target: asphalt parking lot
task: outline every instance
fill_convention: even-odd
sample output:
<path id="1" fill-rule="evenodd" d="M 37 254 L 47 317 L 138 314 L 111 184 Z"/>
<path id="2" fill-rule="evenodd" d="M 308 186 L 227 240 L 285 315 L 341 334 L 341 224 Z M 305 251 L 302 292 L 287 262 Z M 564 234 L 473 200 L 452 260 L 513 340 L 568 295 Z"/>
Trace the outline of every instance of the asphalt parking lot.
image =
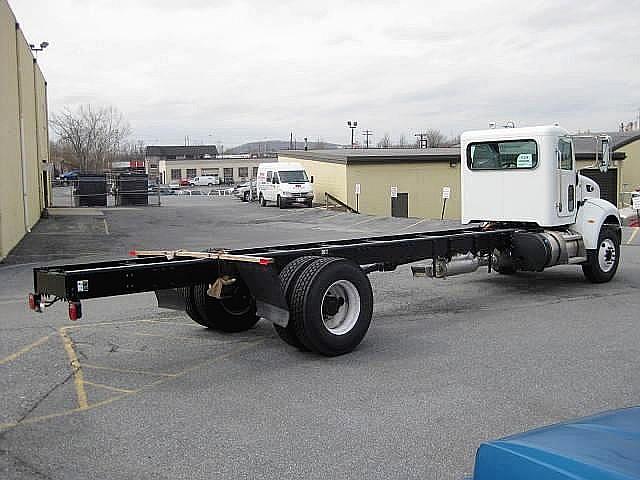
<path id="1" fill-rule="evenodd" d="M 24 302 L 31 287 L 31 269 L 34 265 L 122 257 L 133 248 L 177 248 L 242 247 L 438 229 L 439 222 L 371 217 L 314 209 L 263 208 L 227 197 L 163 197 L 163 207 L 62 210 L 41 221 L 0 268 L 0 445 L 5 479 L 157 478 L 178 479 L 243 478 L 459 478 L 472 470 L 475 449 L 481 441 L 581 415 L 638 404 L 640 393 L 640 233 L 624 228 L 621 269 L 611 283 L 595 286 L 586 282 L 578 266 L 557 267 L 541 274 L 524 273 L 509 277 L 483 271 L 444 280 L 413 279 L 408 266 L 370 276 L 376 300 L 372 325 L 363 343 L 351 354 L 331 359 L 300 352 L 284 344 L 265 320 L 248 332 L 230 335 L 207 331 L 178 312 L 157 309 L 153 293 L 85 301 L 82 321 L 69 323 L 65 305 L 55 305 L 41 315 L 30 314 Z"/>

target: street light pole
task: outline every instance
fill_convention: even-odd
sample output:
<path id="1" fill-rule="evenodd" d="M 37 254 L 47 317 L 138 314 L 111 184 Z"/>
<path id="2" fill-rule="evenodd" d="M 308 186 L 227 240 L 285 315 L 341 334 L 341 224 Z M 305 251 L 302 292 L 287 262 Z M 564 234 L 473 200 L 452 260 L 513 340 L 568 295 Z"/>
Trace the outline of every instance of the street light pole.
<path id="1" fill-rule="evenodd" d="M 354 131 L 357 126 L 357 121 L 347 121 L 348 128 L 349 127 L 351 130 L 351 147 L 353 150 L 354 146 Z"/>

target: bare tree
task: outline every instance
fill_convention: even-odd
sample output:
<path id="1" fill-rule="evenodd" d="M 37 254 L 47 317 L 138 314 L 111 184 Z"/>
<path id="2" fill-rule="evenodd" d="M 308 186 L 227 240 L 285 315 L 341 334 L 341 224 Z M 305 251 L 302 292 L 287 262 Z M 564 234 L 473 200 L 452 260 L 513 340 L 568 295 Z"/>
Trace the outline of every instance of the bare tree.
<path id="1" fill-rule="evenodd" d="M 444 145 L 446 138 L 439 130 L 435 129 L 429 129 L 425 131 L 426 135 L 427 143 L 428 147 L 434 148 L 439 147 Z"/>
<path id="2" fill-rule="evenodd" d="M 459 146 L 460 144 L 460 135 L 457 135 L 450 138 L 447 138 L 445 142 L 445 146 L 449 146 L 450 147 L 455 146 Z"/>
<path id="3" fill-rule="evenodd" d="M 392 144 L 390 136 L 388 133 L 385 133 L 377 144 L 378 148 L 390 148 Z"/>
<path id="4" fill-rule="evenodd" d="M 96 108 L 89 105 L 83 105 L 74 111 L 66 107 L 59 113 L 52 116 L 51 123 L 53 130 L 58 136 L 60 141 L 69 147 L 73 154 L 82 171 L 102 171 L 109 168 L 111 163 L 124 147 L 124 142 L 131 132 L 130 126 L 121 113 L 114 106 Z"/>

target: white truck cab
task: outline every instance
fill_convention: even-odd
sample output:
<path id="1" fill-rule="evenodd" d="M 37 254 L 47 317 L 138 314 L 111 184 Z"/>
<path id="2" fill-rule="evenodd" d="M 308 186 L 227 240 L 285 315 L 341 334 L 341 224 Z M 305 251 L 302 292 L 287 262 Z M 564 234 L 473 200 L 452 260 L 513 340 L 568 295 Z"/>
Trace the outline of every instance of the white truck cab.
<path id="1" fill-rule="evenodd" d="M 522 229 L 514 239 L 514 246 L 509 252 L 499 252 L 499 261 L 504 272 L 517 269 L 528 270 L 541 270 L 549 266 L 568 263 L 581 264 L 588 278 L 593 281 L 607 281 L 616 273 L 620 252 L 620 219 L 617 207 L 599 197 L 599 186 L 592 180 L 579 174 L 576 168 L 572 137 L 566 130 L 554 125 L 523 128 L 503 128 L 464 132 L 461 138 L 461 161 L 462 223 L 487 222 L 493 225 L 518 226 Z M 603 151 L 593 160 L 605 172 L 611 162 L 610 137 L 596 137 Z"/>
<path id="2" fill-rule="evenodd" d="M 261 206 L 266 206 L 268 202 L 273 202 L 282 209 L 294 204 L 304 205 L 308 207 L 312 206 L 314 196 L 312 183 L 301 165 L 297 163 L 281 163 L 261 163 L 258 168 L 257 185 L 257 191 L 259 202 Z"/>

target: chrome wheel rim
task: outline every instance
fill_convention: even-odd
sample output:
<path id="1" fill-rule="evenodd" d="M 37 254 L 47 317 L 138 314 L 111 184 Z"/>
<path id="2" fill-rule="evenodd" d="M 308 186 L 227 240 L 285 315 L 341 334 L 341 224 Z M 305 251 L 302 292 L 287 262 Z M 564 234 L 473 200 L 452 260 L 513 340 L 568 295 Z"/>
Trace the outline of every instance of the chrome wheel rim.
<path id="1" fill-rule="evenodd" d="M 606 273 L 610 272 L 614 268 L 616 261 L 616 248 L 614 242 L 608 238 L 604 238 L 600 243 L 598 251 L 598 258 L 599 266 L 602 271 Z"/>
<path id="2" fill-rule="evenodd" d="M 352 330 L 356 324 L 360 314 L 360 296 L 358 290 L 354 284 L 347 280 L 338 280 L 331 285 L 325 292 L 322 299 L 321 310 L 322 319 L 324 327 L 331 333 L 335 335 L 342 335 L 346 334 Z"/>

